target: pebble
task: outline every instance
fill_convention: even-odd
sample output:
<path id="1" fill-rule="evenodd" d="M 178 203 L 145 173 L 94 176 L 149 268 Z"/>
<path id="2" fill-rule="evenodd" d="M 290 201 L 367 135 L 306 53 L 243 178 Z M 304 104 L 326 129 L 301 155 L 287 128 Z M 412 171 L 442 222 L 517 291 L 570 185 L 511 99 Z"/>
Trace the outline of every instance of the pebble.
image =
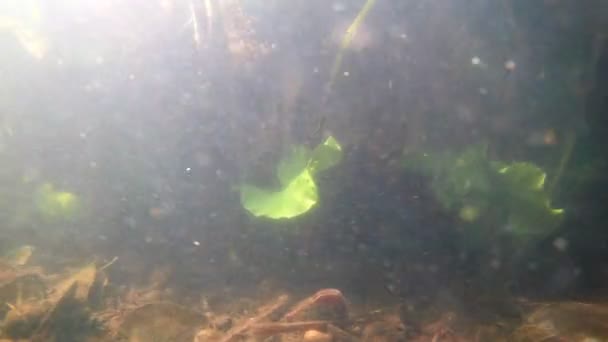
<path id="1" fill-rule="evenodd" d="M 332 336 L 326 333 L 321 332 L 316 330 L 309 330 L 305 332 L 303 339 L 304 342 L 331 342 L 332 340 Z"/>

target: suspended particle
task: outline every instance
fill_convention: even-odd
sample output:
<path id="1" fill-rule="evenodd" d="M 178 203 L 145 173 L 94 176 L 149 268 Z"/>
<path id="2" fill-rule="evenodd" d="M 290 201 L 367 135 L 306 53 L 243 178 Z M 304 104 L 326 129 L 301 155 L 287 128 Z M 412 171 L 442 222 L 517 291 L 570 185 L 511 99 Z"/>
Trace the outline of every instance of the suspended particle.
<path id="1" fill-rule="evenodd" d="M 504 65 L 504 68 L 508 71 L 514 71 L 516 67 L 516 63 L 512 60 L 507 60 Z"/>
<path id="2" fill-rule="evenodd" d="M 558 237 L 553 241 L 553 245 L 558 251 L 563 252 L 567 249 L 569 244 L 568 240 L 562 237 Z"/>
<path id="3" fill-rule="evenodd" d="M 549 128 L 551 129 L 546 130 L 543 135 L 543 143 L 546 145 L 553 145 L 557 144 L 557 136 L 556 132 L 553 128 Z"/>
<path id="4" fill-rule="evenodd" d="M 471 59 L 471 64 L 474 65 L 479 65 L 481 63 L 481 59 L 479 57 L 475 56 Z"/>

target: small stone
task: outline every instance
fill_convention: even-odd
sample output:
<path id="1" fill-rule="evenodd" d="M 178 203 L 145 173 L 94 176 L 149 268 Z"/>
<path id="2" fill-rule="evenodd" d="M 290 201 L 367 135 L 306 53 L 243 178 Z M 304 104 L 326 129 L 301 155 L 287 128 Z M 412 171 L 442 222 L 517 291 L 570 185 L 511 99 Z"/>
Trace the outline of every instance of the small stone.
<path id="1" fill-rule="evenodd" d="M 328 334 L 315 330 L 309 330 L 305 332 L 303 339 L 304 342 L 331 342 L 332 340 L 332 336 Z"/>

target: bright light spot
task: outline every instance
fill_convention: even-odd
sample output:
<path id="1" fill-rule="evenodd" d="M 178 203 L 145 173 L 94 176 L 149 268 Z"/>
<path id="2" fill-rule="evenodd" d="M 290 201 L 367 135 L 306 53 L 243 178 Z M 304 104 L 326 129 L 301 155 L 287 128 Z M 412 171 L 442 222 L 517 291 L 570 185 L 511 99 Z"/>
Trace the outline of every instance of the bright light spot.
<path id="1" fill-rule="evenodd" d="M 200 242 L 195 240 L 191 243 L 193 243 L 193 245 L 198 247 L 199 245 L 200 247 Z"/>
<path id="2" fill-rule="evenodd" d="M 475 56 L 471 59 L 471 64 L 474 65 L 479 65 L 481 63 L 481 59 L 479 57 Z"/>

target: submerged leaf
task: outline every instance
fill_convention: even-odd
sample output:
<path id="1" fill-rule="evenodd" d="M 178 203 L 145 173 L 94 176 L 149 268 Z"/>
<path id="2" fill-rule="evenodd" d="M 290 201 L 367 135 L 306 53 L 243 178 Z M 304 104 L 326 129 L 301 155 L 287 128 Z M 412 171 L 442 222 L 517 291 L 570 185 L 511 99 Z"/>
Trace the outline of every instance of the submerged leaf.
<path id="1" fill-rule="evenodd" d="M 544 188 L 546 173 L 536 166 L 530 163 L 518 162 L 502 168 L 498 171 L 504 184 L 503 187 L 506 194 L 505 199 L 506 204 L 510 210 L 509 219 L 509 225 L 512 230 L 522 236 L 526 236 L 540 234 L 548 229 L 556 226 L 562 218 L 563 210 L 551 208 L 549 196 Z"/>
<path id="2" fill-rule="evenodd" d="M 246 185 L 241 188 L 241 202 L 244 207 L 255 216 L 263 216 L 275 219 L 286 218 L 291 218 L 303 214 L 312 208 L 318 202 L 318 194 L 317 187 L 308 170 L 304 170 L 301 174 L 296 177 L 283 189 L 277 192 L 268 191 L 251 185 Z"/>
<path id="3" fill-rule="evenodd" d="M 80 202 L 78 197 L 74 194 L 70 192 L 56 190 L 51 183 L 45 183 L 38 187 L 35 196 L 35 203 L 42 216 L 47 219 L 71 219 L 75 218 L 79 211 L 80 207 Z"/>
<path id="4" fill-rule="evenodd" d="M 310 160 L 308 164 L 308 168 L 310 172 L 314 174 L 318 172 L 323 171 L 332 167 L 336 165 L 341 161 L 343 153 L 342 148 L 338 142 L 334 138 L 330 136 L 325 141 L 325 142 L 316 147 L 312 153 Z"/>
<path id="5" fill-rule="evenodd" d="M 459 217 L 465 222 L 473 226 L 482 215 L 505 224 L 513 234 L 520 238 L 539 237 L 549 232 L 558 225 L 563 215 L 563 210 L 550 208 L 550 195 L 544 187 L 545 183 L 546 173 L 536 165 L 526 162 L 505 163 L 501 161 L 488 160 L 485 144 L 470 146 L 460 153 L 450 152 L 407 154 L 405 158 L 405 169 L 431 176 L 431 188 L 442 207 L 447 210 L 458 210 Z M 480 232 L 484 228 L 478 227 Z"/>
<path id="6" fill-rule="evenodd" d="M 286 186 L 305 169 L 309 161 L 310 157 L 310 152 L 308 148 L 304 146 L 294 146 L 290 151 L 289 155 L 285 158 L 280 161 L 277 170 L 277 174 L 280 182 L 282 186 Z"/>
<path id="7" fill-rule="evenodd" d="M 544 186 L 546 175 L 541 169 L 530 163 L 518 162 L 504 167 L 499 170 L 499 173 L 503 175 L 508 185 L 517 188 L 521 189 L 523 188 L 533 190 L 542 190 Z"/>
<path id="8" fill-rule="evenodd" d="M 318 201 L 318 189 L 313 177 L 316 172 L 323 171 L 339 163 L 342 157 L 342 148 L 333 137 L 329 137 L 325 142 L 317 147 L 312 153 L 305 147 L 299 146 L 293 148 L 290 155 L 279 163 L 277 170 L 277 175 L 283 187 L 280 191 L 264 190 L 252 185 L 243 185 L 240 189 L 242 206 L 255 216 L 262 216 L 274 219 L 292 218 L 308 212 Z"/>

